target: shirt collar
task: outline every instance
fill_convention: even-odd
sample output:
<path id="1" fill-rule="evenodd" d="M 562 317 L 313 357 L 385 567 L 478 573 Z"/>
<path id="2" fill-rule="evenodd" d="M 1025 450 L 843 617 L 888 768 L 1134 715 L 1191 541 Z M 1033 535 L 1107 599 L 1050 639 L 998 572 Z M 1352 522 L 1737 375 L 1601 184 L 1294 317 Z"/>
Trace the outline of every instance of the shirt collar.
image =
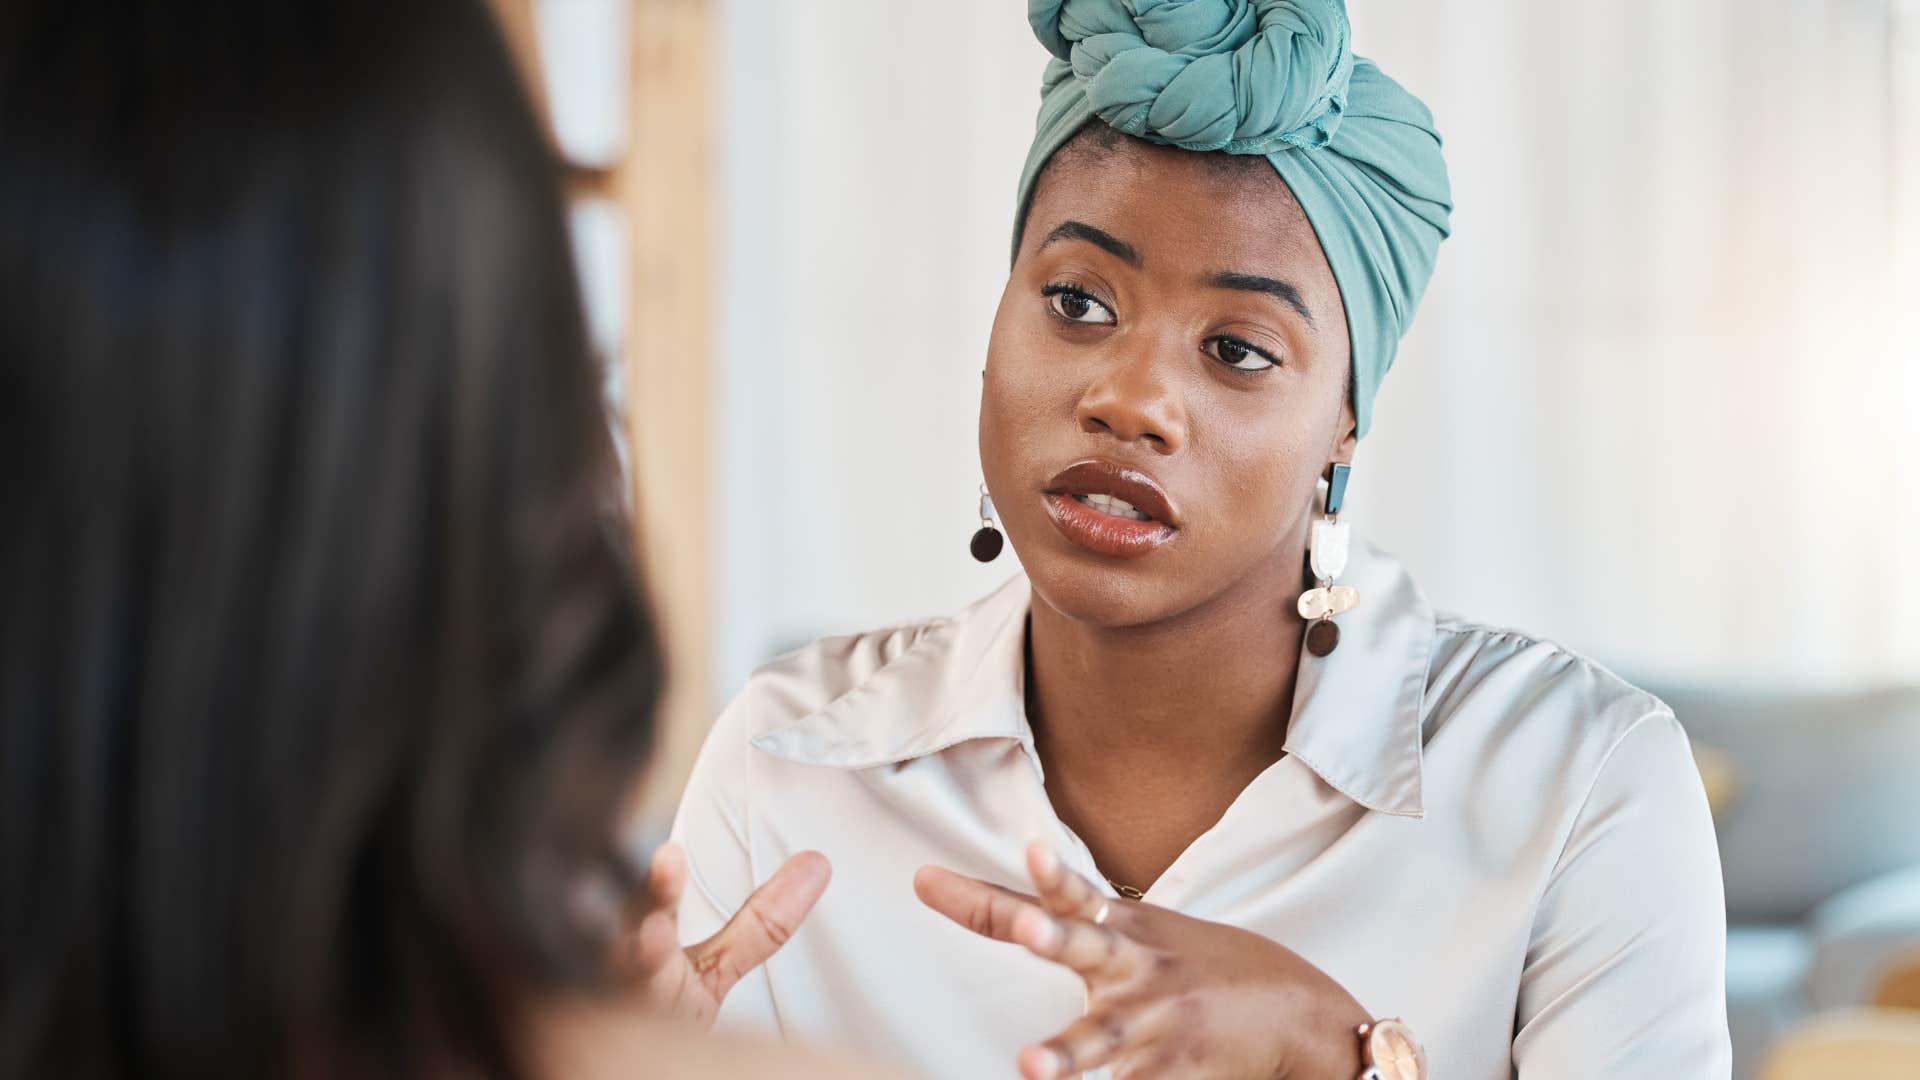
<path id="1" fill-rule="evenodd" d="M 1367 808 L 1407 817 L 1422 817 L 1422 703 L 1435 627 L 1433 611 L 1402 566 L 1391 557 L 1356 539 L 1343 583 L 1357 588 L 1361 604 L 1339 617 L 1342 644 L 1325 659 L 1302 652 L 1286 749 L 1332 787 Z M 801 763 L 855 769 L 900 762 L 979 738 L 1009 738 L 1033 747 L 1024 707 L 1024 635 L 1031 594 L 1026 578 L 1020 575 L 954 618 L 931 623 L 906 650 L 854 689 L 812 713 L 753 738 L 754 745 L 769 754 Z"/>
<path id="2" fill-rule="evenodd" d="M 776 756 L 801 763 L 860 769 L 907 760 L 978 738 L 1009 738 L 1033 744 L 1024 706 L 1024 635 L 1031 594 L 1025 575 L 1014 578 L 955 617 L 930 623 L 904 651 L 855 688 L 814 712 L 752 739 L 755 746 Z"/>
<path id="3" fill-rule="evenodd" d="M 1356 538 L 1343 583 L 1358 590 L 1359 606 L 1336 618 L 1341 628 L 1339 647 L 1324 659 L 1302 651 L 1285 751 L 1305 764 L 1331 786 L 1367 808 L 1401 816 L 1423 818 L 1422 770 L 1424 698 L 1436 626 L 1432 608 L 1399 561 Z"/>

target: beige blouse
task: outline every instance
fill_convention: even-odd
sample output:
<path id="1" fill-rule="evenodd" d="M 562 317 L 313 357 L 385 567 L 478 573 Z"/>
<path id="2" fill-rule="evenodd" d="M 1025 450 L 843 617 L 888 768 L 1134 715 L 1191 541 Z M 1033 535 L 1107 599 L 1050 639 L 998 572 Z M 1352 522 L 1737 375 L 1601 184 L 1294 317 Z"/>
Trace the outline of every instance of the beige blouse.
<path id="1" fill-rule="evenodd" d="M 1552 642 L 1435 614 L 1397 561 L 1357 541 L 1347 577 L 1363 601 L 1340 619 L 1342 645 L 1325 660 L 1303 652 L 1285 756 L 1257 777 L 1146 893 L 1146 901 L 1267 935 L 1324 969 L 1376 1015 L 1403 1017 L 1423 1041 L 1439 1080 L 1728 1077 L 1731 1063 L 1724 1000 L 1724 905 L 1712 825 L 1685 735 L 1667 706 Z M 721 1023 L 861 1049 L 929 1077 L 1014 1076 L 1017 1049 L 1065 1027 L 1086 1005 L 1078 977 L 1013 947 L 976 937 L 918 903 L 910 883 L 917 867 L 932 862 L 1026 891 L 1023 850 L 1031 838 L 1048 839 L 1083 876 L 1103 881 L 1085 847 L 1051 810 L 1024 710 L 1022 649 L 1031 590 L 1020 577 L 956 617 L 819 642 L 763 668 L 715 723 L 673 827 L 693 866 L 681 922 L 688 942 L 709 936 L 789 854 L 816 848 L 831 858 L 835 878 L 819 906 L 789 945 L 726 1000 Z"/>

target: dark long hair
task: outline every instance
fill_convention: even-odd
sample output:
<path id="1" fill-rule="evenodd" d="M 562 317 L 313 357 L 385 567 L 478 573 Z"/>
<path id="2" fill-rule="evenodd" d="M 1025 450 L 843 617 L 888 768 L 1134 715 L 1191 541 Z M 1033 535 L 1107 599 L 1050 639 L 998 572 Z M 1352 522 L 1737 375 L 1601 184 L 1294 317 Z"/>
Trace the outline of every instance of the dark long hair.
<path id="1" fill-rule="evenodd" d="M 520 1024 L 535 995 L 600 979 L 608 926 L 577 915 L 617 850 L 615 824 L 648 749 L 662 662 L 626 545 L 598 369 L 585 338 L 554 159 L 480 0 L 240 0 L 171 4 L 27 0 L 0 6 L 0 771 L 0 1076 L 388 1075 L 518 1070 Z"/>

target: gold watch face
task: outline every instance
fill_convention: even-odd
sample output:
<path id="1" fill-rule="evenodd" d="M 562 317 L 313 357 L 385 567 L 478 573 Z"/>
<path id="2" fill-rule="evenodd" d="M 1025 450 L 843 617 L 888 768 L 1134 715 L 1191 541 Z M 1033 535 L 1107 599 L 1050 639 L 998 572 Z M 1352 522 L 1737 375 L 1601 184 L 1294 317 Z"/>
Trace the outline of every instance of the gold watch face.
<path id="1" fill-rule="evenodd" d="M 1367 1041 L 1370 1062 L 1382 1080 L 1426 1080 L 1427 1075 L 1424 1052 L 1405 1025 L 1397 1020 L 1381 1020 L 1372 1025 Z"/>

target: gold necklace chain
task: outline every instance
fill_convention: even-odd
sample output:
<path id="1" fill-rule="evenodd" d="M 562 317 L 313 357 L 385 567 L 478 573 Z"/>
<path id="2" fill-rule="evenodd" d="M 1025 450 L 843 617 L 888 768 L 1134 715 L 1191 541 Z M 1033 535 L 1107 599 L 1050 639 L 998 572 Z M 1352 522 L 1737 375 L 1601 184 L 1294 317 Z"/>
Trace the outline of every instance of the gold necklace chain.
<path id="1" fill-rule="evenodd" d="M 1110 878 L 1106 878 L 1109 884 L 1122 898 L 1138 901 L 1144 899 L 1144 891 L 1117 882 Z"/>

